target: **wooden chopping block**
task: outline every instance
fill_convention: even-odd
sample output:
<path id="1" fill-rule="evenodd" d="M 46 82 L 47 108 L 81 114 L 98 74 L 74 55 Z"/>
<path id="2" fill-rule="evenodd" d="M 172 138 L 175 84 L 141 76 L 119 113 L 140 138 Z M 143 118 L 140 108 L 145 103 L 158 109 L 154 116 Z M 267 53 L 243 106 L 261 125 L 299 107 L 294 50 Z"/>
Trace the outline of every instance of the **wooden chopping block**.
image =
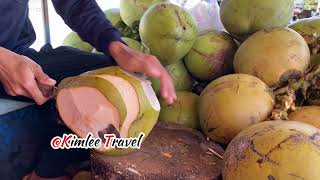
<path id="1" fill-rule="evenodd" d="M 224 151 L 222 147 L 212 141 L 208 141 L 204 135 L 200 132 L 171 123 L 158 123 L 147 138 L 140 149 L 130 154 L 122 156 L 109 156 L 103 155 L 96 152 L 91 152 L 91 158 L 92 178 L 99 180 L 172 180 L 177 179 L 181 180 L 185 179 L 206 180 L 215 180 L 222 179 L 221 176 L 222 165 L 223 161 L 221 157 L 223 155 Z"/>

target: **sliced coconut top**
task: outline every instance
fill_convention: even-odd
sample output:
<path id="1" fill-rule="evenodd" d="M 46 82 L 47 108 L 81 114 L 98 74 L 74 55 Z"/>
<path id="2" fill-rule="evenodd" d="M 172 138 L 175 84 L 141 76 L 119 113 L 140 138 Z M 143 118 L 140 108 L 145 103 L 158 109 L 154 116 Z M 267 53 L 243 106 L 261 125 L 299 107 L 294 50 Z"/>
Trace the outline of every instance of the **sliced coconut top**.
<path id="1" fill-rule="evenodd" d="M 88 133 L 92 133 L 94 137 L 99 137 L 98 132 L 103 130 L 111 125 L 119 131 L 120 116 L 118 111 L 113 104 L 110 103 L 101 92 L 96 89 L 92 87 L 80 86 L 81 87 L 67 88 L 60 90 L 57 96 L 57 106 L 59 110 L 59 113 L 63 120 L 66 125 L 75 132 L 78 136 L 83 137 L 87 137 Z"/>
<path id="2" fill-rule="evenodd" d="M 131 125 L 138 115 L 139 113 L 139 102 L 137 94 L 135 90 L 130 83 L 123 79 L 115 76 L 107 75 L 97 75 L 97 77 L 100 77 L 109 81 L 117 88 L 122 97 L 125 101 L 126 108 L 127 110 L 127 114 L 125 119 L 121 125 L 120 130 L 120 136 L 124 138 L 128 136 L 128 132 Z"/>
<path id="3" fill-rule="evenodd" d="M 151 83 L 144 75 L 135 73 L 135 74 L 127 72 L 123 70 L 121 70 L 122 72 L 126 74 L 132 78 L 133 78 L 141 82 L 141 85 L 143 89 L 144 93 L 146 96 L 150 104 L 155 111 L 160 111 L 160 109 L 161 107 L 157 97 L 152 87 Z"/>
<path id="4" fill-rule="evenodd" d="M 114 134 L 121 137 L 128 137 L 128 132 L 131 125 L 137 118 L 140 109 L 139 106 L 139 102 L 137 94 L 133 86 L 129 82 L 122 78 L 110 75 L 89 75 L 80 77 L 67 81 L 61 89 L 59 89 L 57 96 L 57 106 L 61 117 L 65 124 L 71 129 L 80 137 L 85 137 L 91 132 L 95 137 L 99 137 L 103 139 L 104 134 Z M 107 150 L 102 147 L 98 151 L 106 152 Z M 125 116 L 123 118 L 120 114 L 124 112 Z"/>
<path id="5" fill-rule="evenodd" d="M 138 137 L 143 132 L 147 137 L 156 123 L 158 119 L 160 110 L 160 104 L 154 91 L 151 85 L 151 82 L 147 80 L 145 76 L 137 74 L 133 74 L 129 73 L 117 66 L 109 67 L 98 69 L 81 74 L 80 76 L 85 77 L 91 75 L 95 76 L 100 75 L 109 75 L 119 77 L 124 79 L 128 81 L 134 88 L 138 97 L 139 105 L 139 113 L 138 115 L 130 127 L 128 133 L 129 131 L 128 137 Z M 115 149 L 105 152 L 109 155 L 117 155 L 126 154 L 134 150 L 129 148 L 130 149 Z M 144 137 L 142 141 L 144 141 Z"/>

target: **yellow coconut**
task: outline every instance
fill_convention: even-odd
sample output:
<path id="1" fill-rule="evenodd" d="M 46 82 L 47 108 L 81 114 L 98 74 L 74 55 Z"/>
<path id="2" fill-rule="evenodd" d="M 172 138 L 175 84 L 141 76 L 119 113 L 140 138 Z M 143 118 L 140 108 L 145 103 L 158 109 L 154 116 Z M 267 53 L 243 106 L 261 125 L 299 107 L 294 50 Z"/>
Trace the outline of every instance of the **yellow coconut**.
<path id="1" fill-rule="evenodd" d="M 307 123 L 314 126 L 318 128 L 320 128 L 320 106 L 304 106 L 306 107 L 302 107 L 296 111 L 295 111 L 290 114 L 289 115 L 289 119 L 293 121 L 299 121 Z"/>
<path id="2" fill-rule="evenodd" d="M 304 123 L 293 121 L 266 121 L 252 126 L 243 131 L 236 137 L 232 141 L 229 145 L 224 155 L 223 178 L 225 180 L 301 180 L 316 180 L 320 179 L 320 131 L 316 128 L 310 125 Z"/>
<path id="3" fill-rule="evenodd" d="M 282 82 L 287 81 L 291 77 L 297 77 L 303 73 L 304 73 L 308 66 L 310 61 L 310 54 L 308 46 L 302 36 L 293 30 L 288 28 L 274 28 L 266 30 L 262 30 L 249 37 L 239 48 L 235 56 L 234 64 L 234 68 L 237 73 L 249 74 L 257 77 L 264 81 L 269 86 L 275 86 Z"/>
<path id="4" fill-rule="evenodd" d="M 240 74 L 232 74 L 217 79 L 208 85 L 201 94 L 198 108 L 200 124 L 203 131 L 210 138 L 217 142 L 227 144 L 242 130 L 258 122 L 264 121 L 270 114 L 274 106 L 274 98 L 268 86 L 256 77 L 250 75 Z"/>

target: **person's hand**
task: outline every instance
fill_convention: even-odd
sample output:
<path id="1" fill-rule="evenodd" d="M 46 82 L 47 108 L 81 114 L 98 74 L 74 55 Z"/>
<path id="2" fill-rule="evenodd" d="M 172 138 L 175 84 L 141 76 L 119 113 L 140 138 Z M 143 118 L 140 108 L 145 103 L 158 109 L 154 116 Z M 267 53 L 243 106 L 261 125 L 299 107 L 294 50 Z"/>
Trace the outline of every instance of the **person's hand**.
<path id="1" fill-rule="evenodd" d="M 144 73 L 151 77 L 159 78 L 161 83 L 161 94 L 168 104 L 172 104 L 176 99 L 176 95 L 174 86 L 171 78 L 167 71 L 161 64 L 158 59 L 154 56 L 145 54 L 132 49 L 128 47 L 124 44 L 120 42 L 112 42 L 109 49 L 111 54 L 119 66 L 123 69 L 130 72 Z"/>
<path id="2" fill-rule="evenodd" d="M 0 47 L 0 80 L 7 94 L 11 96 L 22 96 L 27 97 L 34 100 L 38 105 L 44 104 L 48 99 L 48 97 L 44 97 L 37 84 L 37 82 L 44 85 L 53 86 L 56 84 L 56 81 L 52 79 L 42 71 L 42 68 L 36 63 L 27 57 L 17 54 L 6 49 Z"/>

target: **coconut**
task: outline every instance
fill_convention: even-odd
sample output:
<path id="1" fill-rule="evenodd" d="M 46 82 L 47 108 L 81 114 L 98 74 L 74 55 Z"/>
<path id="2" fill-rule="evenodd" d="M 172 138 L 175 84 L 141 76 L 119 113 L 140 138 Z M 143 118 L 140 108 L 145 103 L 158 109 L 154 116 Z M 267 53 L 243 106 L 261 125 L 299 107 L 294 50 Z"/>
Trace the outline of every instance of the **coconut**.
<path id="1" fill-rule="evenodd" d="M 73 32 L 71 32 L 71 34 L 70 32 L 64 40 L 63 39 L 63 44 L 64 46 L 68 46 L 76 48 L 86 52 L 92 52 L 93 48 L 89 43 L 85 42 L 79 37 L 77 33 Z"/>
<path id="2" fill-rule="evenodd" d="M 310 62 L 310 54 L 307 43 L 304 40 L 298 33 L 291 29 L 287 28 L 271 28 L 273 29 L 263 30 L 256 33 L 249 38 L 243 43 L 241 45 L 236 53 L 234 61 L 234 68 L 237 73 L 249 74 L 257 77 L 264 81 L 269 86 L 276 86 L 286 81 L 290 78 L 296 78 L 301 76 L 306 70 Z"/>
<path id="3" fill-rule="evenodd" d="M 288 25 L 293 16 L 294 0 L 270 0 L 266 1 L 256 0 L 223 0 L 221 4 L 220 12 L 221 16 L 221 20 L 224 26 L 229 33 L 238 40 L 242 41 L 257 31 L 268 28 L 279 27 L 284 27 Z"/>
<path id="4" fill-rule="evenodd" d="M 320 131 L 316 128 L 310 125 L 304 123 L 292 121 L 266 121 L 252 126 L 244 130 L 236 137 L 232 141 L 229 145 L 224 155 L 223 178 L 225 180 L 290 180 L 296 179 L 313 180 L 320 179 Z"/>
<path id="5" fill-rule="evenodd" d="M 197 32 L 197 28 L 195 23 L 191 15 L 182 8 L 176 5 L 169 3 L 159 3 L 152 6 L 146 11 L 141 20 L 139 30 L 141 41 L 150 49 L 150 53 L 158 57 L 163 64 L 166 65 L 172 64 L 182 59 L 189 51 L 192 47 L 196 39 Z"/>
<path id="6" fill-rule="evenodd" d="M 133 39 L 125 37 L 122 37 L 122 39 L 129 47 L 138 51 L 142 51 L 141 52 L 143 51 L 143 47 L 141 43 Z"/>
<path id="7" fill-rule="evenodd" d="M 195 77 L 202 80 L 209 81 L 217 78 L 221 76 L 232 72 L 233 68 L 233 59 L 237 49 L 237 45 L 234 41 L 227 33 L 218 31 L 212 31 L 198 36 L 196 41 L 192 48 L 185 58 L 185 63 L 190 73 Z"/>
<path id="8" fill-rule="evenodd" d="M 304 106 L 293 112 L 289 114 L 289 119 L 293 121 L 300 121 L 314 126 L 318 128 L 320 128 L 320 106 Z"/>
<path id="9" fill-rule="evenodd" d="M 274 99 L 271 91 L 267 85 L 257 78 L 250 75 L 242 74 L 233 74 L 231 75 L 224 76 L 215 80 L 208 85 L 201 94 L 198 107 L 200 123 L 202 129 L 205 134 L 213 140 L 220 143 L 227 144 L 242 130 L 254 124 L 265 120 L 270 114 L 274 106 Z"/>
<path id="10" fill-rule="evenodd" d="M 152 5 L 160 2 L 164 2 L 168 0 L 120 0 L 120 13 L 121 17 L 127 26 L 132 27 L 134 23 L 139 22 L 145 11 Z"/>
<path id="11" fill-rule="evenodd" d="M 320 40 L 319 42 L 320 34 L 320 17 L 314 17 L 310 18 L 302 19 L 296 22 L 291 24 L 289 27 L 294 30 L 298 32 L 299 34 L 303 36 L 309 46 L 312 56 L 315 56 L 320 53 Z"/>
<path id="12" fill-rule="evenodd" d="M 144 50 L 144 48 L 141 43 L 133 39 L 125 37 L 122 37 L 123 42 L 125 42 L 128 46 L 129 47 L 135 50 L 143 52 Z M 92 53 L 100 54 L 104 54 L 103 53 L 98 51 L 94 48 L 92 51 Z"/>
<path id="13" fill-rule="evenodd" d="M 159 120 L 165 122 L 170 122 L 178 124 L 195 129 L 199 129 L 200 128 L 197 111 L 197 107 L 199 98 L 199 96 L 193 93 L 184 91 L 179 91 L 175 94 L 177 95 L 177 100 L 171 105 L 166 104 L 166 103 L 161 97 L 160 101 L 161 109 L 160 113 Z"/>
<path id="14" fill-rule="evenodd" d="M 146 78 L 138 75 L 139 74 L 132 74 L 125 71 L 118 67 L 114 66 L 113 67 L 109 67 L 87 72 L 80 76 L 95 75 L 109 75 L 119 77 L 124 79 L 130 83 L 134 88 L 137 94 L 139 102 L 139 112 L 137 117 L 135 121 L 131 125 L 128 131 L 128 137 L 139 137 L 140 133 L 144 133 L 146 138 L 147 137 L 156 123 L 158 119 L 160 110 L 160 104 L 152 88 L 150 81 L 146 80 Z M 105 152 L 109 155 L 121 155 L 129 153 L 133 151 L 133 149 L 117 149 L 113 151 Z"/>
<path id="15" fill-rule="evenodd" d="M 116 8 L 112 8 L 114 9 L 109 9 L 104 11 L 104 13 L 106 17 L 111 23 L 114 26 L 120 25 L 118 24 L 122 22 L 122 20 L 120 14 L 120 9 Z"/>
<path id="16" fill-rule="evenodd" d="M 75 132 L 79 137 L 85 137 L 92 132 L 94 137 L 99 137 L 104 139 L 103 134 L 110 134 L 112 133 L 123 138 L 128 137 L 129 129 L 138 116 L 139 110 L 139 102 L 137 94 L 133 86 L 127 81 L 119 77 L 107 75 L 98 75 L 94 76 L 88 75 L 90 76 L 81 76 L 66 80 L 68 83 L 62 82 L 59 88 L 56 99 L 57 103 L 57 108 L 61 117 L 63 120 L 65 125 Z M 102 147 L 97 150 L 102 152 L 106 152 L 109 150 Z"/>
<path id="17" fill-rule="evenodd" d="M 187 70 L 182 60 L 170 65 L 169 65 L 165 67 L 173 81 L 174 85 L 176 91 L 191 91 L 192 89 L 192 79 Z M 160 85 L 160 80 L 156 78 L 150 78 L 151 82 L 152 82 L 152 86 L 156 93 L 158 94 L 160 93 L 160 89 L 161 83 Z"/>

